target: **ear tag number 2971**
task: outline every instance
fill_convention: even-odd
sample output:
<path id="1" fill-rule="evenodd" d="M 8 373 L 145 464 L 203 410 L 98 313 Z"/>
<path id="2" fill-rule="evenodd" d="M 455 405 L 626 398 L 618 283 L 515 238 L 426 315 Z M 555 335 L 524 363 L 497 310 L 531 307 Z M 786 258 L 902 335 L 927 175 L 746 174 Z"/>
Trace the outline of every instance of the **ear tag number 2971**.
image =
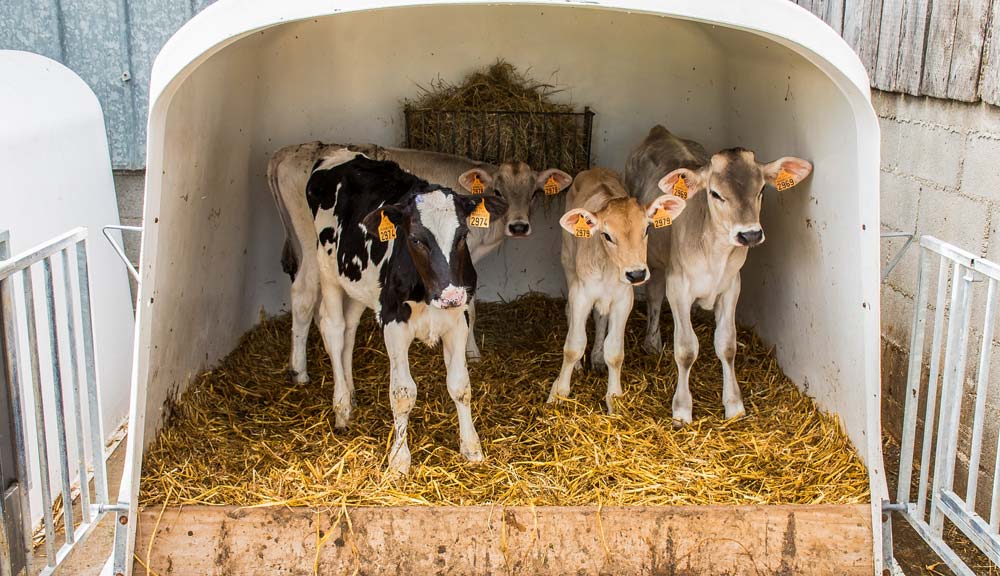
<path id="1" fill-rule="evenodd" d="M 387 242 L 396 238 L 396 227 L 387 217 L 383 211 L 381 215 L 381 221 L 378 227 L 379 238 L 381 242 Z"/>
<path id="2" fill-rule="evenodd" d="M 775 188 L 779 191 L 783 191 L 796 185 L 796 178 L 789 172 L 782 168 L 775 178 Z"/>
<path id="3" fill-rule="evenodd" d="M 586 218 L 581 214 L 580 214 L 576 223 L 574 226 L 575 237 L 580 238 L 590 238 L 591 236 L 590 226 L 589 225 Z"/>
<path id="4" fill-rule="evenodd" d="M 485 192 L 485 187 L 478 175 L 473 175 L 473 181 L 470 186 L 470 190 L 473 194 L 477 195 L 481 195 Z"/>
<path id="5" fill-rule="evenodd" d="M 485 206 L 485 201 L 481 200 L 479 204 L 470 215 L 469 220 L 470 226 L 480 228 L 488 228 L 490 224 L 490 215 Z"/>
<path id="6" fill-rule="evenodd" d="M 559 194 L 559 185 L 556 181 L 554 177 L 550 175 L 543 187 L 544 194 L 549 196 Z"/>

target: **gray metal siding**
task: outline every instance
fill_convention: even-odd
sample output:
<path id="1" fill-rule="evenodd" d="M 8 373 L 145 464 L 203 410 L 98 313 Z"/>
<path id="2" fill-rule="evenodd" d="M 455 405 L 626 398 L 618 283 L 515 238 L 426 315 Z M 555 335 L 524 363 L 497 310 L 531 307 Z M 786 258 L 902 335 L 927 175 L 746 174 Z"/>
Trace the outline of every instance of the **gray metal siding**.
<path id="1" fill-rule="evenodd" d="M 79 74 L 96 93 L 103 107 L 113 166 L 117 169 L 142 169 L 145 164 L 145 137 L 149 92 L 149 78 L 153 60 L 166 41 L 181 25 L 214 0 L 0 0 L 0 48 L 36 52 L 61 62 Z"/>
<path id="2" fill-rule="evenodd" d="M 169 37 L 188 19 L 215 0 L 0 0 L 0 48 L 27 50 L 61 61 L 79 74 L 92 87 L 103 105 L 114 167 L 120 169 L 142 169 L 145 163 L 145 135 L 150 71 L 155 56 Z M 793 0 L 826 21 L 835 30 L 842 35 L 861 57 L 876 89 L 972 102 L 981 100 L 1000 105 L 1000 0 Z"/>

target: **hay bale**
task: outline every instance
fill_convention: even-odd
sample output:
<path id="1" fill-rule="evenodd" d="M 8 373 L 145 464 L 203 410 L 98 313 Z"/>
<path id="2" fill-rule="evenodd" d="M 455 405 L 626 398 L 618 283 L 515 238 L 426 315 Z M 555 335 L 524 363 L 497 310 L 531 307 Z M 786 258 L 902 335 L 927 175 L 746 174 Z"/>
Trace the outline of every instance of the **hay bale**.
<path id="1" fill-rule="evenodd" d="M 403 144 L 411 148 L 458 154 L 480 161 L 490 162 L 525 161 L 537 169 L 557 167 L 573 175 L 590 166 L 590 123 L 585 113 L 575 113 L 572 106 L 551 101 L 551 97 L 563 91 L 550 84 L 536 81 L 521 73 L 511 64 L 501 59 L 487 68 L 473 72 L 461 84 L 452 84 L 440 78 L 432 80 L 427 87 L 417 86 L 421 93 L 414 99 L 404 101 L 407 141 Z"/>
<path id="2" fill-rule="evenodd" d="M 310 384 L 290 385 L 285 370 L 291 340 L 288 315 L 266 321 L 251 331 L 219 366 L 196 377 L 144 459 L 140 501 L 143 506 L 171 504 L 296 505 L 612 505 L 858 503 L 870 500 L 866 470 L 834 417 L 823 413 L 782 374 L 770 350 L 749 330 L 740 328 L 736 366 L 749 416 L 735 421 L 723 420 L 720 364 L 713 354 L 702 354 L 691 376 L 696 421 L 676 430 L 669 415 L 676 371 L 671 356 L 645 357 L 639 347 L 644 318 L 633 312 L 628 332 L 620 414 L 610 417 L 602 411 L 606 378 L 587 372 L 575 375 L 572 401 L 556 407 L 544 404 L 549 387 L 560 369 L 565 331 L 564 301 L 531 294 L 508 304 L 477 304 L 484 361 L 471 366 L 474 416 L 487 461 L 471 466 L 458 453 L 457 417 L 445 385 L 445 371 L 440 351 L 416 343 L 410 351 L 411 370 L 418 387 L 418 402 L 410 417 L 411 473 L 402 479 L 385 471 L 392 420 L 388 397 L 388 367 L 381 334 L 369 312 L 358 332 L 354 368 L 358 406 L 350 430 L 340 434 L 333 429 L 332 373 L 318 334 L 313 332 L 309 352 Z M 712 328 L 708 322 L 695 326 L 703 350 L 711 350 Z M 671 325 L 662 326 L 668 343 Z"/>

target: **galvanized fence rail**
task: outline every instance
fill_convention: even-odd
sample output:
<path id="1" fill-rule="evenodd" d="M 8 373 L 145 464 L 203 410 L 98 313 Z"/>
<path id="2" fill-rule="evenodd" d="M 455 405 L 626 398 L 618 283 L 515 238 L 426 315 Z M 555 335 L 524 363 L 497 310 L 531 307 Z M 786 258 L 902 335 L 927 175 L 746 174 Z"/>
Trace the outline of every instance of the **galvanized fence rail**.
<path id="1" fill-rule="evenodd" d="M 24 548 L 29 558 L 33 549 L 30 505 L 28 489 L 31 470 L 37 470 L 41 497 L 46 565 L 41 572 L 43 576 L 51 573 L 70 551 L 96 524 L 107 509 L 108 496 L 103 427 L 96 370 L 87 255 L 87 229 L 77 228 L 10 258 L 5 244 L 0 244 L 0 315 L 3 319 L 3 350 L 14 411 L 19 476 L 22 487 L 21 512 L 24 522 L 24 542 L 10 543 Z M 35 310 L 36 294 L 32 269 L 41 266 L 47 327 L 47 342 L 40 342 Z M 57 528 L 53 511 L 53 488 L 50 484 L 51 469 L 57 470 L 63 517 L 63 543 L 57 547 Z M 51 389 L 43 385 L 39 351 L 47 345 L 51 362 Z M 77 486 L 81 518 L 76 519 L 73 504 L 73 479 L 70 475 L 70 458 L 75 458 L 78 469 Z M 25 319 L 22 325 L 16 317 L 14 278 L 19 278 Z M 27 419 L 21 410 L 26 385 L 31 386 L 33 400 L 32 417 Z M 36 459 L 30 460 L 25 438 L 28 428 L 36 430 Z M 47 419 L 54 419 L 57 454 L 50 458 Z M 30 372 L 28 380 L 22 377 L 19 362 L 26 352 L 29 358 Z M 64 367 L 68 369 L 69 396 L 73 419 L 67 417 Z M 55 266 L 62 272 L 62 286 L 58 291 L 53 272 Z M 63 366 L 59 348 L 64 345 L 68 348 L 69 361 Z M 75 454 L 70 453 L 69 433 L 75 435 Z M 90 493 L 89 469 L 93 470 L 94 495 Z M 21 350 L 21 337 L 26 333 L 28 350 Z M 52 408 L 47 411 L 44 398 L 52 398 Z M 83 371 L 78 369 L 82 341 Z M 63 302 L 63 314 L 59 315 L 57 301 Z M 60 328 L 65 329 L 66 339 L 59 339 Z M 72 433 L 66 429 L 73 423 Z"/>
<path id="2" fill-rule="evenodd" d="M 944 523 L 947 519 L 994 563 L 1000 565 L 1000 443 L 996 447 L 996 463 L 992 472 L 991 503 L 988 520 L 976 513 L 976 502 L 980 494 L 979 477 L 984 448 L 984 430 L 993 338 L 995 333 L 1000 266 L 931 236 L 922 236 L 919 243 L 918 285 L 910 346 L 896 503 L 883 505 L 884 510 L 899 512 L 917 532 L 956 574 L 974 576 L 973 572 L 944 539 Z M 981 326 L 975 381 L 967 459 L 959 460 L 959 431 L 962 419 L 962 399 L 966 392 L 966 376 L 973 302 L 977 284 L 986 284 L 985 312 L 975 317 Z M 938 259 L 933 319 L 928 327 L 928 305 L 933 269 L 933 257 Z M 963 495 L 955 484 L 960 465 L 968 476 Z M 926 336 L 930 329 L 931 341 L 925 355 Z M 920 408 L 922 393 L 925 399 L 922 414 Z M 915 491 L 913 485 L 915 470 L 918 476 Z M 914 461 L 919 444 L 919 460 Z M 924 377 L 925 362 L 929 373 Z"/>

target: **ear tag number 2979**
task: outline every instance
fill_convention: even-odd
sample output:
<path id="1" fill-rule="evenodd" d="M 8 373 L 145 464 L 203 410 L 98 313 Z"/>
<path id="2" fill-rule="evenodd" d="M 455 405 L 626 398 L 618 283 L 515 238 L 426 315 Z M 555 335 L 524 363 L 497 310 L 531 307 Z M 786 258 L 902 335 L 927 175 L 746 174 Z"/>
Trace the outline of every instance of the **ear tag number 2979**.
<path id="1" fill-rule="evenodd" d="M 387 242 L 396 238 L 396 227 L 387 217 L 383 211 L 381 215 L 381 220 L 378 228 L 379 238 L 381 242 Z"/>
<path id="2" fill-rule="evenodd" d="M 574 226 L 575 237 L 580 238 L 590 238 L 591 236 L 590 226 L 589 225 L 586 218 L 581 214 L 580 214 L 576 223 Z"/>
<path id="3" fill-rule="evenodd" d="M 480 228 L 488 228 L 490 224 L 490 214 L 485 206 L 485 201 L 481 200 L 479 204 L 470 215 L 469 220 L 470 226 Z"/>
<path id="4" fill-rule="evenodd" d="M 654 214 L 652 219 L 654 228 L 661 228 L 669 226 L 672 224 L 672 220 L 668 212 L 660 206 Z"/>

